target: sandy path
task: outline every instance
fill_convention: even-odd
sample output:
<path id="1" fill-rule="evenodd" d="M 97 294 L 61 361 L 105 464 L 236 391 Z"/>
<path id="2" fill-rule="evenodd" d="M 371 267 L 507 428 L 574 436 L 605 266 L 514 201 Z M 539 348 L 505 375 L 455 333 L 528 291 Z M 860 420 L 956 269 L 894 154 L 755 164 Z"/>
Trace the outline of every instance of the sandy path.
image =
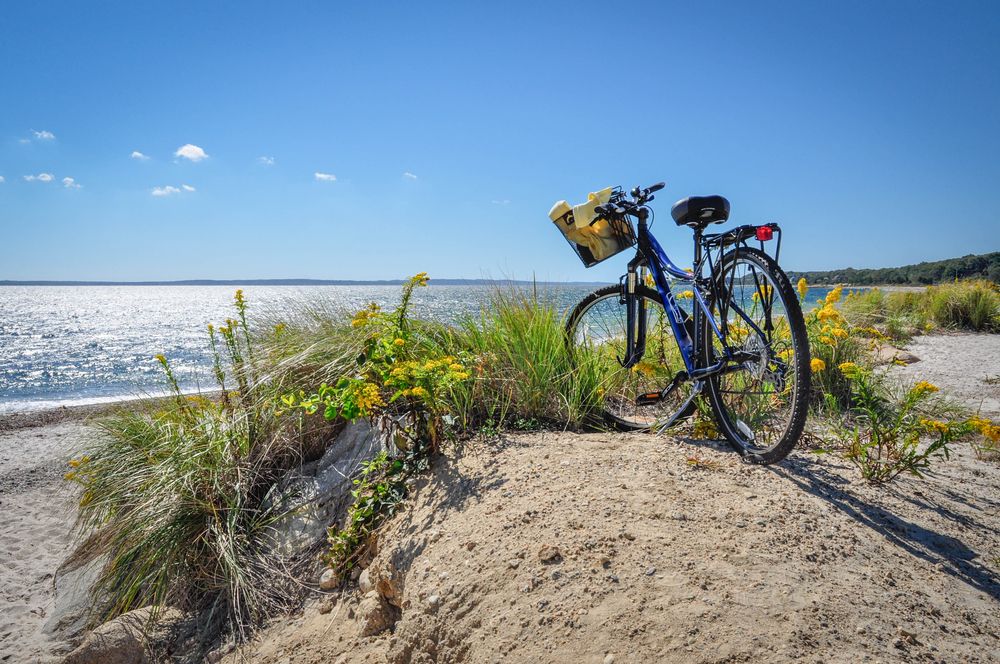
<path id="1" fill-rule="evenodd" d="M 53 574 L 70 550 L 73 539 L 70 529 L 75 517 L 75 490 L 61 477 L 67 468 L 66 463 L 88 434 L 81 419 L 89 410 L 77 410 L 27 416 L 0 417 L 0 527 L 0 662 L 51 662 L 65 647 L 42 632 L 42 627 L 50 610 L 53 597 Z"/>
<path id="2" fill-rule="evenodd" d="M 908 366 L 894 368 L 894 372 L 909 380 L 927 380 L 939 386 L 946 393 L 973 409 L 980 408 L 983 415 L 995 419 L 1000 419 L 1000 334 L 979 334 L 955 333 L 915 337 L 905 348 L 919 357 L 920 361 Z"/>

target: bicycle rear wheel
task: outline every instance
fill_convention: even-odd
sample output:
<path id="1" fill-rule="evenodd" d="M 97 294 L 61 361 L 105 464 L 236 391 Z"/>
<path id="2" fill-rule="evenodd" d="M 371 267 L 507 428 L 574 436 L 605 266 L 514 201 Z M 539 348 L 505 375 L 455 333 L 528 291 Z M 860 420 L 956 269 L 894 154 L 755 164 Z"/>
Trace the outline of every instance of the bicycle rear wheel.
<path id="1" fill-rule="evenodd" d="M 731 371 L 713 376 L 706 383 L 709 399 L 721 430 L 732 446 L 749 462 L 767 464 L 782 460 L 796 444 L 805 424 L 810 386 L 809 349 L 806 329 L 798 299 L 786 275 L 767 254 L 752 247 L 729 251 L 722 259 L 720 274 L 716 281 L 716 294 L 723 294 L 709 304 L 716 321 L 727 320 L 727 342 L 731 348 L 751 358 Z M 705 366 L 711 366 L 723 356 L 722 344 L 706 324 L 701 331 Z"/>
<path id="2" fill-rule="evenodd" d="M 600 396 L 605 419 L 615 427 L 624 430 L 648 430 L 669 426 L 694 412 L 695 406 L 688 400 L 691 390 L 690 382 L 682 383 L 663 399 L 651 404 L 639 405 L 636 398 L 643 394 L 659 392 L 669 385 L 677 373 L 685 368 L 674 334 L 657 292 L 647 287 L 639 287 L 637 294 L 644 304 L 646 323 L 646 340 L 645 353 L 638 363 L 626 369 L 620 361 L 626 354 L 627 309 L 619 286 L 608 286 L 595 291 L 583 299 L 574 309 L 567 320 L 567 339 L 578 365 L 585 362 L 595 363 L 601 379 Z M 689 334 L 694 335 L 693 325 L 689 324 Z"/>

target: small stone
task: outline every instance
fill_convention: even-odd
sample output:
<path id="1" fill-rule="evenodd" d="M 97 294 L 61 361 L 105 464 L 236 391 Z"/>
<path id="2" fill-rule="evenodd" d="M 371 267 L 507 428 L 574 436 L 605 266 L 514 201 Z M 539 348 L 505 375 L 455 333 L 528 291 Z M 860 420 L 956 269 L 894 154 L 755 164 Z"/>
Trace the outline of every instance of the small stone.
<path id="1" fill-rule="evenodd" d="M 369 570 L 365 569 L 360 575 L 358 579 L 359 590 L 364 595 L 374 589 L 374 585 L 371 580 Z"/>
<path id="2" fill-rule="evenodd" d="M 558 548 L 551 545 L 544 545 L 539 549 L 538 556 L 539 560 L 544 563 L 557 563 L 561 561 L 562 557 Z"/>
<path id="3" fill-rule="evenodd" d="M 319 608 L 319 613 L 324 615 L 332 612 L 335 603 L 327 601 L 321 604 Z"/>
<path id="4" fill-rule="evenodd" d="M 429 595 L 426 601 L 429 607 L 435 610 L 441 606 L 442 600 L 439 595 Z"/>
<path id="5" fill-rule="evenodd" d="M 465 544 L 465 548 L 469 551 L 471 551 L 476 547 L 477 543 L 473 541 L 470 541 Z"/>
<path id="6" fill-rule="evenodd" d="M 518 559 L 513 559 L 508 561 L 508 566 L 512 569 L 517 569 L 519 566 L 521 561 Z"/>
<path id="7" fill-rule="evenodd" d="M 653 576 L 656 572 L 656 568 L 651 566 L 645 572 L 646 576 Z"/>
<path id="8" fill-rule="evenodd" d="M 333 590 L 339 584 L 339 578 L 334 570 L 327 568 L 320 577 L 319 584 L 321 590 Z"/>
<path id="9" fill-rule="evenodd" d="M 603 664 L 614 664 L 615 660 L 615 658 L 613 654 L 607 653 L 603 661 Z"/>

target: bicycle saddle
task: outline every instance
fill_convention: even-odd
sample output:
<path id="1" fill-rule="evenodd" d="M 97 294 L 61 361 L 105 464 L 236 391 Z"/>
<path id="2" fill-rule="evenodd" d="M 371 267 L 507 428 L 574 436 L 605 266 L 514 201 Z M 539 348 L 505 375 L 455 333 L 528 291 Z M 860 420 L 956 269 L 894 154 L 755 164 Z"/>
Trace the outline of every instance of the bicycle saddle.
<path id="1" fill-rule="evenodd" d="M 703 228 L 711 223 L 721 223 L 728 220 L 730 211 L 730 203 L 725 197 L 717 195 L 709 196 L 694 196 L 685 198 L 675 203 L 671 209 L 671 214 L 677 225 L 684 225 Z"/>

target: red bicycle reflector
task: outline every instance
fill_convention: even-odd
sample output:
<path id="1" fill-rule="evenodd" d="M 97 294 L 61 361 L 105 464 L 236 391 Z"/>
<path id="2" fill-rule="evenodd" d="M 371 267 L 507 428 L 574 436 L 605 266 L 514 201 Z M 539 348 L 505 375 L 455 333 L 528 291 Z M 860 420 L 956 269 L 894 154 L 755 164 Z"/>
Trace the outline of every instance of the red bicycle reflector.
<path id="1" fill-rule="evenodd" d="M 760 226 L 756 228 L 755 236 L 757 240 L 762 241 L 768 241 L 773 239 L 773 229 L 769 226 Z"/>

